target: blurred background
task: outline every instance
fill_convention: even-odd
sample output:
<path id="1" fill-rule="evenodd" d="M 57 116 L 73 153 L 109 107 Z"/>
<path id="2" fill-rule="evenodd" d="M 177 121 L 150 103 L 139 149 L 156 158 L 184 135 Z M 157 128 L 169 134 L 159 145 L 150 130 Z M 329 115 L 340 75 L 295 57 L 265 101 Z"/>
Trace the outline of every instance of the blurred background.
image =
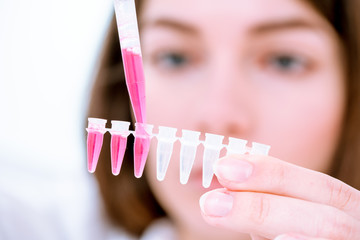
<path id="1" fill-rule="evenodd" d="M 87 101 L 102 42 L 113 11 L 112 0 L 64 0 L 60 1 L 48 0 L 0 0 L 0 124 L 2 129 L 0 135 L 0 239 L 103 239 L 100 219 L 102 214 L 98 207 L 99 203 L 96 185 L 92 175 L 86 171 L 85 132 L 85 118 Z"/>

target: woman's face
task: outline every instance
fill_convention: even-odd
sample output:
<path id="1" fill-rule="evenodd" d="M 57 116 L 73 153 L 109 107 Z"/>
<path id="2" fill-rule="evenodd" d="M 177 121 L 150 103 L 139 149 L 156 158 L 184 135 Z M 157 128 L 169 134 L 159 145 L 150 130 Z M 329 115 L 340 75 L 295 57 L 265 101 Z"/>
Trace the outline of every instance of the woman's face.
<path id="1" fill-rule="evenodd" d="M 249 1 L 227 0 L 223 1 L 193 0 L 146 0 L 141 17 L 142 24 L 141 37 L 146 78 L 147 110 L 148 122 L 157 126 L 168 126 L 180 129 L 194 130 L 249 140 L 271 145 L 270 155 L 292 163 L 319 171 L 327 172 L 339 137 L 344 107 L 345 90 L 340 48 L 335 34 L 329 24 L 313 9 L 306 2 L 297 0 L 255 0 Z M 180 144 L 177 143 L 164 182 L 156 181 L 155 145 L 153 145 L 146 169 L 153 190 L 159 201 L 176 223 L 181 234 L 208 234 L 217 239 L 217 233 L 202 220 L 198 203 L 199 196 L 206 191 L 201 185 L 202 162 L 201 147 L 187 185 L 181 185 L 179 179 L 179 152 Z M 211 187 L 219 187 L 215 179 Z"/>

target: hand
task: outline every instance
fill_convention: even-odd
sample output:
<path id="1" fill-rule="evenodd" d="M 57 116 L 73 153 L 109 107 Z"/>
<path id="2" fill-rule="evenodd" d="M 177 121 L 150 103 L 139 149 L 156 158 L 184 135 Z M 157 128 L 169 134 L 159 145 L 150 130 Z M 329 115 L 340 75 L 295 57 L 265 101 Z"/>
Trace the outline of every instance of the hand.
<path id="1" fill-rule="evenodd" d="M 290 239 L 307 239 L 360 240 L 360 191 L 359 191 L 332 177 L 322 173 L 300 167 L 268 156 L 250 155 L 233 155 L 219 160 L 213 168 L 219 181 L 225 189 L 218 189 L 205 193 L 199 201 L 204 219 L 210 224 L 240 232 L 251 234 L 253 239 L 273 239 L 278 236 L 277 240 Z"/>

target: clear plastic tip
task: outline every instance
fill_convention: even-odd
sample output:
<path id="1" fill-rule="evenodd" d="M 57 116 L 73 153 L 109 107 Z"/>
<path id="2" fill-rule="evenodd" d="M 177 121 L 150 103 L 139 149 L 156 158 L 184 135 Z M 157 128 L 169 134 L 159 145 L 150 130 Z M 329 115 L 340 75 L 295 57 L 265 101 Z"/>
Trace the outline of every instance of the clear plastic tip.
<path id="1" fill-rule="evenodd" d="M 180 159 L 180 180 L 181 184 L 186 184 L 188 181 L 192 167 L 193 166 L 196 155 L 197 148 L 200 142 L 199 140 L 200 132 L 195 131 L 183 130 L 182 131 L 182 136 L 180 140 L 181 144 Z"/>
<path id="2" fill-rule="evenodd" d="M 157 138 L 158 138 L 157 153 L 157 178 L 159 181 L 163 181 L 165 177 L 166 173 L 171 157 L 173 150 L 173 145 L 176 140 L 176 134 L 177 130 L 176 128 L 164 127 L 159 126 L 159 132 Z"/>
<path id="3" fill-rule="evenodd" d="M 222 144 L 224 137 L 224 136 L 206 133 L 205 136 L 206 136 L 204 146 L 203 167 L 203 186 L 204 188 L 208 188 L 211 184 L 212 179 L 214 174 L 213 170 L 213 166 L 215 162 L 219 157 L 220 156 L 220 152 L 223 146 Z"/>

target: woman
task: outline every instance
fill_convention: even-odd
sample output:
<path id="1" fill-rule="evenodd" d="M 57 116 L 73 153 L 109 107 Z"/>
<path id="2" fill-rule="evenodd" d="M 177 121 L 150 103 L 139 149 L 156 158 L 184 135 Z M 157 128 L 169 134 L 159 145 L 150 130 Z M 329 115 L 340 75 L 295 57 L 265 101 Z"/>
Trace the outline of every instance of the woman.
<path id="1" fill-rule="evenodd" d="M 357 146 L 360 140 L 359 119 L 360 78 L 359 73 L 360 20 L 356 13 L 359 6 L 358 1 L 263 0 L 245 1 L 232 0 L 213 2 L 202 0 L 145 0 L 137 3 L 147 90 L 147 121 L 157 126 L 168 126 L 241 138 L 271 145 L 270 157 L 241 155 L 221 158 L 214 167 L 217 178 L 213 182 L 211 191 L 201 188 L 201 154 L 197 158 L 187 186 L 179 183 L 179 145 L 175 145 L 174 153 L 164 182 L 155 181 L 155 149 L 151 149 L 144 175 L 139 181 L 133 177 L 132 150 L 128 148 L 120 176 L 111 176 L 109 152 L 103 150 L 96 174 L 108 212 L 114 222 L 136 236 L 140 236 L 156 219 L 166 216 L 171 222 L 178 239 L 309 239 L 360 239 L 360 153 Z M 107 39 L 90 105 L 89 116 L 128 121 L 132 119 L 123 72 L 115 22 L 113 22 Z"/>

